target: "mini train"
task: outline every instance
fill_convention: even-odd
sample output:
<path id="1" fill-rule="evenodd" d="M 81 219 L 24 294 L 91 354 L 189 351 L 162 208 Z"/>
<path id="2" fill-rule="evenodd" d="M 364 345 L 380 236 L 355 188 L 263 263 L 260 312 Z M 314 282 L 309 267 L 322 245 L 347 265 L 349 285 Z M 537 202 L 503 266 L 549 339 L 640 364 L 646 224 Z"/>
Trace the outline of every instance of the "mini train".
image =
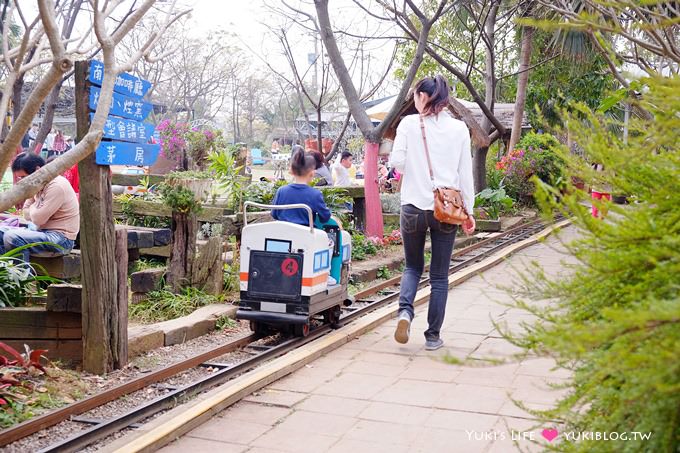
<path id="1" fill-rule="evenodd" d="M 347 290 L 351 257 L 351 236 L 332 219 L 323 224 L 314 224 L 312 210 L 304 204 L 278 205 L 266 205 L 247 201 L 244 205 L 244 226 L 242 232 L 240 252 L 240 304 L 235 318 L 250 321 L 251 330 L 263 336 L 275 331 L 301 336 L 308 336 L 312 317 L 323 317 L 324 322 L 336 326 L 340 318 L 342 306 L 349 306 L 353 301 Z M 246 212 L 249 205 L 264 209 L 306 209 L 309 217 L 309 227 L 282 221 L 248 224 Z"/>

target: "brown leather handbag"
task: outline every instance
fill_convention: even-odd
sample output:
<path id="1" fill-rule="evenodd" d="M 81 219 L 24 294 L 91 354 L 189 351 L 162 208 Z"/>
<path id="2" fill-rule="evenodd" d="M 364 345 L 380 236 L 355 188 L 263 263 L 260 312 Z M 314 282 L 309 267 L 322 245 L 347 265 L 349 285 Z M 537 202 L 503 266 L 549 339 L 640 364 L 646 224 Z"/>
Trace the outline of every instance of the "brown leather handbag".
<path id="1" fill-rule="evenodd" d="M 449 224 L 462 225 L 469 217 L 463 202 L 461 191 L 454 188 L 444 187 L 436 187 L 426 138 L 424 121 L 421 114 L 420 119 L 421 131 L 431 179 L 433 187 L 434 201 L 434 218 L 440 222 Z"/>

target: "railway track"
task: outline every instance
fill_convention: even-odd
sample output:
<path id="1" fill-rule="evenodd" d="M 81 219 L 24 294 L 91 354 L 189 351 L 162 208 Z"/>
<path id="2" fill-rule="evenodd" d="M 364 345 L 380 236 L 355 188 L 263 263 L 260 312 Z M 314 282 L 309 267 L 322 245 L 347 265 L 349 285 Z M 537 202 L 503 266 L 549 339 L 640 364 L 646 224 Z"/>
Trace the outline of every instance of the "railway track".
<path id="1" fill-rule="evenodd" d="M 313 329 L 307 337 L 286 339 L 275 345 L 253 345 L 259 338 L 254 334 L 241 337 L 199 355 L 153 372 L 108 390 L 20 424 L 12 428 L 0 431 L 0 447 L 48 428 L 63 421 L 70 420 L 89 426 L 74 435 L 40 450 L 39 453 L 79 451 L 115 433 L 119 432 L 161 412 L 168 410 L 211 388 L 228 381 L 260 365 L 321 337 L 333 329 L 327 324 Z M 180 386 L 165 386 L 166 393 L 126 412 L 105 420 L 89 419 L 81 415 L 131 393 L 162 382 L 196 367 L 210 368 L 215 371 L 191 383 Z M 449 273 L 453 274 L 475 264 L 502 249 L 529 237 L 546 227 L 538 220 L 489 237 L 467 247 L 455 251 L 452 257 Z M 400 275 L 360 291 L 355 296 L 358 307 L 348 307 L 343 313 L 339 324 L 345 325 L 373 311 L 397 301 L 399 296 L 398 287 Z M 234 364 L 211 361 L 230 352 L 247 349 L 252 357 Z M 429 277 L 424 277 L 420 283 L 421 287 L 428 285 Z M 378 298 L 370 297 L 380 293 Z"/>

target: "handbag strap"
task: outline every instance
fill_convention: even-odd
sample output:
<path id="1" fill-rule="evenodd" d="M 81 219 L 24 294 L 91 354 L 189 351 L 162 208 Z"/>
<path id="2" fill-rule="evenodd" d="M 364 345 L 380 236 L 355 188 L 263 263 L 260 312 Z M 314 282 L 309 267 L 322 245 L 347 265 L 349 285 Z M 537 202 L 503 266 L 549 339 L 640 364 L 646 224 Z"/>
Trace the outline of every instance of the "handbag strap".
<path id="1" fill-rule="evenodd" d="M 428 146 L 426 138 L 425 127 L 423 116 L 419 115 L 421 131 L 422 135 L 423 142 L 428 165 L 430 178 L 432 183 L 433 190 L 436 188 L 435 183 L 432 166 L 430 158 Z"/>
<path id="2" fill-rule="evenodd" d="M 420 121 L 421 130 L 423 142 L 428 165 L 430 177 L 431 179 L 433 191 L 437 189 L 435 184 L 432 165 L 431 163 L 427 141 L 426 137 L 424 120 L 423 119 L 423 115 L 419 115 Z M 464 213 L 469 215 L 464 203 L 463 201 L 462 206 Z"/>

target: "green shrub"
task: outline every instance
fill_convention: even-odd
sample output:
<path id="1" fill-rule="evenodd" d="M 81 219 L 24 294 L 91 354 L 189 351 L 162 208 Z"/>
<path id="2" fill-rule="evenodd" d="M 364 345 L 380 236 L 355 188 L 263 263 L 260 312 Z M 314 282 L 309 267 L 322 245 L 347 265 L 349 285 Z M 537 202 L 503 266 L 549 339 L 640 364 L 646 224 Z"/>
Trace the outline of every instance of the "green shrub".
<path id="1" fill-rule="evenodd" d="M 219 188 L 226 193 L 228 205 L 236 211 L 240 210 L 242 203 L 243 186 L 245 182 L 245 178 L 240 173 L 243 167 L 238 165 L 236 157 L 239 151 L 239 145 L 230 145 L 225 148 L 217 151 L 208 155 L 209 168 L 215 175 Z"/>
<path id="2" fill-rule="evenodd" d="M 680 259 L 680 112 L 680 77 L 643 79 L 639 98 L 634 95 L 627 99 L 637 110 L 650 114 L 631 117 L 627 143 L 614 132 L 622 125 L 614 119 L 591 111 L 584 104 L 572 106 L 573 112 L 564 115 L 575 140 L 586 152 L 585 160 L 564 153 L 562 157 L 568 164 L 570 176 L 582 177 L 590 185 L 609 184 L 616 192 L 632 194 L 638 202 L 625 206 L 611 205 L 606 219 L 593 219 L 587 206 L 588 194 L 582 191 L 563 193 L 556 187 L 537 181 L 537 199 L 547 214 L 557 210 L 573 218 L 581 237 L 567 247 L 580 263 L 568 277 L 550 279 L 539 272 L 526 279 L 526 294 L 554 301 L 546 305 L 519 301 L 518 306 L 538 315 L 541 321 L 519 336 L 508 336 L 516 343 L 536 353 L 550 355 L 574 372 L 570 394 L 560 400 L 555 409 L 539 413 L 546 422 L 561 424 L 560 432 L 632 432 L 653 433 L 649 440 L 638 439 L 601 441 L 583 439 L 575 444 L 563 439 L 550 449 L 569 452 L 677 452 L 680 444 Z M 605 172 L 593 172 L 588 161 L 603 162 Z"/>
<path id="3" fill-rule="evenodd" d="M 377 271 L 377 278 L 380 279 L 390 279 L 392 276 L 392 271 L 386 266 L 381 266 Z"/>
<path id="4" fill-rule="evenodd" d="M 515 200 L 528 204 L 532 204 L 535 185 L 530 179 L 535 176 L 542 182 L 562 187 L 565 181 L 564 172 L 565 162 L 559 150 L 561 146 L 558 140 L 550 134 L 538 134 L 534 132 L 530 132 L 521 139 L 517 146 L 496 163 L 496 167 L 504 176 L 503 180 L 507 193 Z"/>
<path id="5" fill-rule="evenodd" d="M 486 188 L 475 196 L 475 208 L 483 208 L 488 215 L 490 219 L 498 219 L 502 213 L 509 211 L 513 206 L 514 203 L 511 197 L 506 194 L 505 190 L 502 186 L 497 189 Z"/>
<path id="6" fill-rule="evenodd" d="M 319 189 L 322 193 L 326 204 L 331 211 L 336 215 L 347 210 L 347 204 L 352 203 L 353 199 L 349 196 L 349 192 L 345 189 L 340 187 L 320 187 Z"/>
<path id="7" fill-rule="evenodd" d="M 219 331 L 232 329 L 237 328 L 238 324 L 235 320 L 225 314 L 224 316 L 219 317 L 216 321 L 215 329 Z"/>
<path id="8" fill-rule="evenodd" d="M 200 307 L 221 302 L 219 298 L 192 287 L 187 287 L 179 294 L 175 294 L 165 289 L 156 291 L 150 292 L 147 299 L 139 303 L 129 306 L 129 314 L 130 318 L 146 323 L 162 321 L 173 319 L 188 315 Z"/>
<path id="9" fill-rule="evenodd" d="M 352 236 L 352 260 L 356 260 L 358 261 L 363 260 L 370 256 L 372 256 L 376 254 L 378 250 L 376 243 L 368 239 L 362 234 L 353 231 Z"/>
<path id="10" fill-rule="evenodd" d="M 34 267 L 29 263 L 22 261 L 20 255 L 22 251 L 38 244 L 30 244 L 8 251 L 0 256 L 0 308 L 9 307 L 14 307 L 22 305 L 26 302 L 27 296 L 34 293 L 39 292 L 39 287 L 38 282 L 56 282 L 57 280 L 51 277 L 38 275 Z"/>
<path id="11" fill-rule="evenodd" d="M 382 212 L 385 213 L 399 214 L 401 207 L 400 193 L 380 193 Z"/>
<path id="12" fill-rule="evenodd" d="M 494 190 L 499 189 L 504 185 L 504 178 L 505 176 L 502 171 L 496 168 L 497 161 L 493 160 L 491 167 L 487 165 L 486 174 L 487 188 Z"/>
<path id="13" fill-rule="evenodd" d="M 184 214 L 201 212 L 202 208 L 200 201 L 196 200 L 194 192 L 186 187 L 180 185 L 176 185 L 164 183 L 160 185 L 160 193 L 164 204 L 169 207 L 172 211 Z"/>
<path id="14" fill-rule="evenodd" d="M 248 201 L 265 204 L 271 204 L 274 198 L 276 191 L 281 185 L 285 185 L 285 181 L 275 183 L 267 181 L 256 181 L 246 186 L 243 195 L 243 201 Z"/>

